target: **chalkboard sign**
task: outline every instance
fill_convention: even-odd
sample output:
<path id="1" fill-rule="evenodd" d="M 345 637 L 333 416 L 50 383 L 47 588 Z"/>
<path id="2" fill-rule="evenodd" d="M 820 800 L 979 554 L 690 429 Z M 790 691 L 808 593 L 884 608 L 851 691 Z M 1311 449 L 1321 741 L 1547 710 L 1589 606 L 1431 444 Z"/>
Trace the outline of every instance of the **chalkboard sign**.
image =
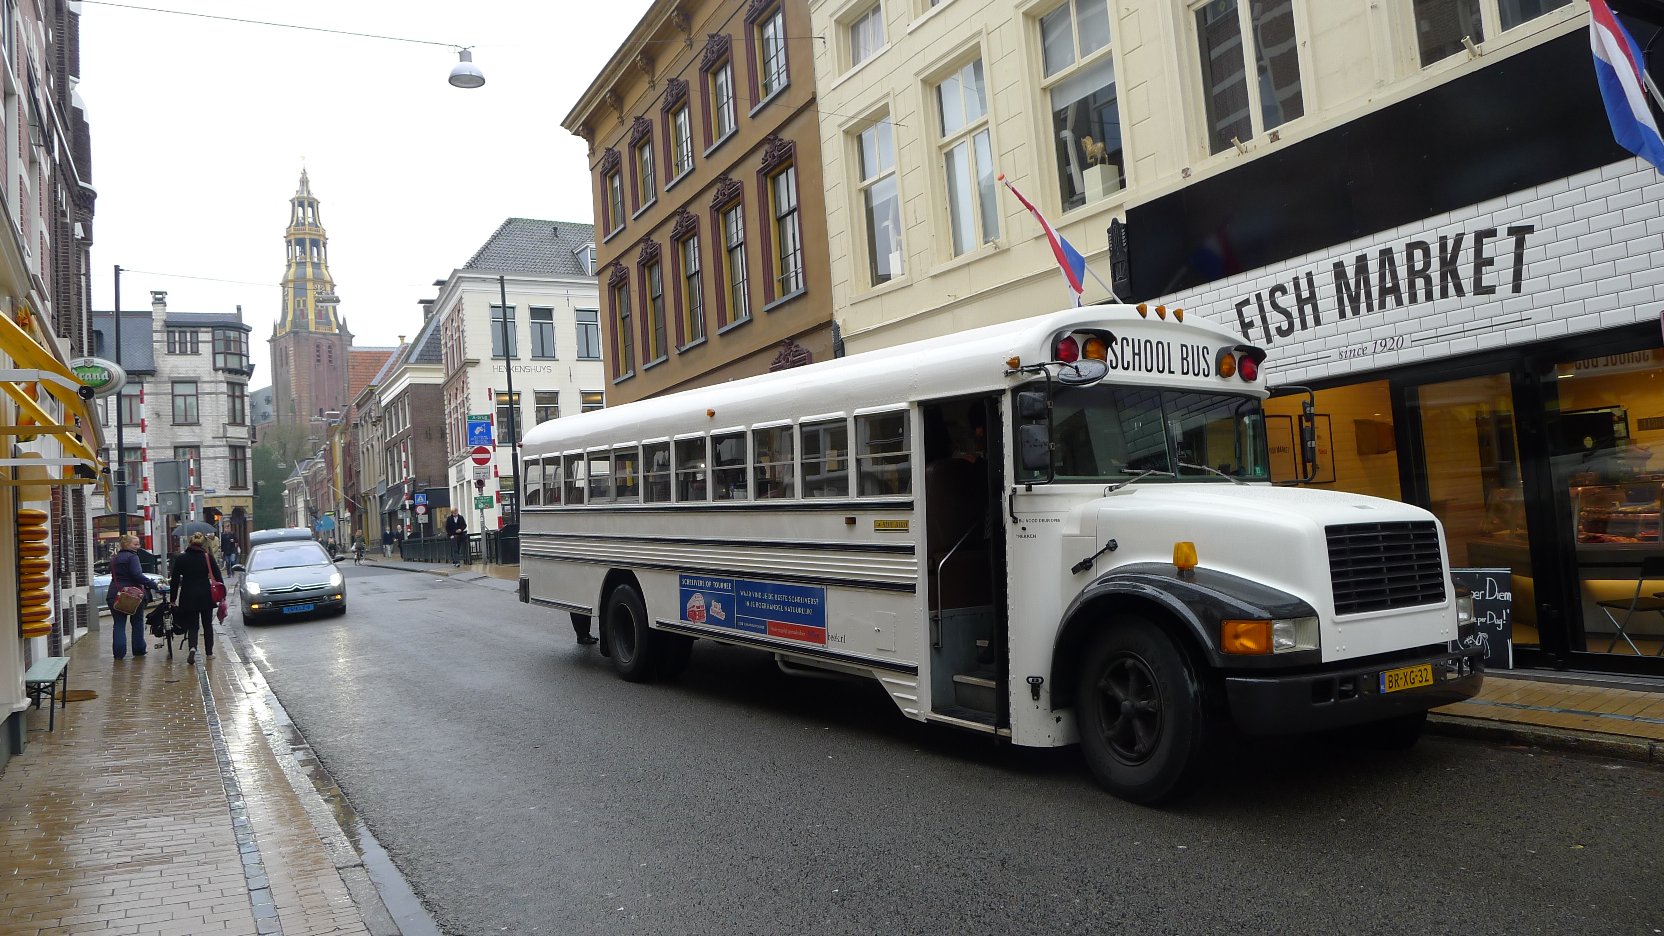
<path id="1" fill-rule="evenodd" d="M 1487 669 L 1512 669 L 1511 584 L 1511 570 L 1507 568 L 1486 568 L 1482 569 L 1452 569 L 1451 574 L 1457 585 L 1465 587 L 1473 594 L 1475 616 L 1478 627 L 1478 640 L 1485 648 Z"/>

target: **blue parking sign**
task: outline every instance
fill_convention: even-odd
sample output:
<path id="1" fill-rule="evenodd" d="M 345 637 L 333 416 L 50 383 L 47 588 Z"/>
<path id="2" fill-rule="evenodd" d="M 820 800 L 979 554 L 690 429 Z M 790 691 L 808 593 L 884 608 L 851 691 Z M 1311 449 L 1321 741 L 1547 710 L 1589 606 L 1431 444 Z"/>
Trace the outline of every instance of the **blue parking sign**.
<path id="1" fill-rule="evenodd" d="M 487 421 L 479 421 L 469 420 L 467 424 L 467 431 L 468 443 L 470 447 L 479 445 L 490 446 L 494 445 L 491 422 Z"/>
<path id="2" fill-rule="evenodd" d="M 413 503 L 416 505 L 426 505 L 428 502 L 428 496 L 424 493 L 415 493 L 413 496 Z"/>

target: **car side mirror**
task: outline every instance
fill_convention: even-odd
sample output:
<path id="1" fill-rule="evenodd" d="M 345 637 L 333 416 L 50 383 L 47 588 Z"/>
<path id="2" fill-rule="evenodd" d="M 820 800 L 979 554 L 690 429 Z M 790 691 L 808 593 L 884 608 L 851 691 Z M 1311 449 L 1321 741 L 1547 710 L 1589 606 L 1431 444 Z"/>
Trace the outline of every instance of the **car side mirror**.
<path id="1" fill-rule="evenodd" d="M 332 557 L 332 561 L 339 562 L 345 561 L 347 558 L 347 556 L 343 554 L 337 553 Z"/>
<path id="2" fill-rule="evenodd" d="M 245 565 L 239 564 L 235 564 L 231 566 L 231 571 L 234 573 L 241 573 L 246 571 Z"/>

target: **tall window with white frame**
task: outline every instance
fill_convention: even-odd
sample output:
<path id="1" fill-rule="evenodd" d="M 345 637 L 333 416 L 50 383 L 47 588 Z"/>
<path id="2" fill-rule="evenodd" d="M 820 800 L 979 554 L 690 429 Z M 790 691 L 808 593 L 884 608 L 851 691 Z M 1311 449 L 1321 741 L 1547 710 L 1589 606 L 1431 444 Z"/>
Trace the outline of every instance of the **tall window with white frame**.
<path id="1" fill-rule="evenodd" d="M 770 203 L 773 231 L 775 294 L 776 299 L 793 295 L 804 288 L 803 251 L 799 209 L 799 197 L 795 165 L 788 165 L 769 178 Z"/>
<path id="2" fill-rule="evenodd" d="M 497 391 L 495 395 L 496 401 L 496 430 L 495 435 L 497 444 L 501 445 L 508 441 L 512 414 L 514 430 L 523 438 L 525 430 L 525 422 L 518 410 L 520 399 L 520 391 L 515 391 L 512 395 L 504 391 Z"/>
<path id="3" fill-rule="evenodd" d="M 672 179 L 678 178 L 693 169 L 693 144 L 690 109 L 688 105 L 684 104 L 675 110 L 671 117 L 670 125 L 671 165 Z"/>
<path id="4" fill-rule="evenodd" d="M 621 377 L 631 375 L 635 369 L 634 347 L 634 324 L 627 281 L 612 288 L 614 315 L 617 376 Z"/>
<path id="5" fill-rule="evenodd" d="M 581 412 L 590 412 L 603 409 L 605 405 L 604 400 L 604 391 L 580 391 L 580 398 Z"/>
<path id="6" fill-rule="evenodd" d="M 194 425 L 199 423 L 198 392 L 198 383 L 194 380 L 188 381 L 173 381 L 171 387 L 173 424 L 178 425 Z"/>
<path id="7" fill-rule="evenodd" d="M 648 316 L 646 326 L 644 356 L 645 363 L 651 364 L 667 357 L 665 301 L 663 286 L 662 263 L 656 259 L 646 265 L 643 272 L 645 310 Z"/>
<path id="8" fill-rule="evenodd" d="M 552 307 L 534 307 L 529 308 L 529 326 L 531 330 L 531 355 L 532 359 L 551 360 L 556 358 L 554 311 Z"/>
<path id="9" fill-rule="evenodd" d="M 579 360 L 599 360 L 601 356 L 599 317 L 598 309 L 579 309 L 575 311 L 576 327 L 576 355 Z"/>
<path id="10" fill-rule="evenodd" d="M 859 189 L 864 212 L 870 286 L 880 285 L 904 274 L 903 244 L 899 206 L 892 120 L 886 115 L 859 132 L 855 141 L 860 176 Z"/>
<path id="11" fill-rule="evenodd" d="M 541 424 L 559 417 L 559 390 L 534 390 L 534 424 Z"/>
<path id="12" fill-rule="evenodd" d="M 607 216 L 605 220 L 610 233 L 623 227 L 625 215 L 623 189 L 621 173 L 616 171 L 604 174 L 604 185 L 606 193 L 606 208 Z"/>
<path id="13" fill-rule="evenodd" d="M 727 57 L 706 73 L 712 140 L 712 146 L 727 138 L 737 127 L 732 57 Z"/>
<path id="14" fill-rule="evenodd" d="M 654 203 L 657 193 L 652 141 L 650 137 L 636 146 L 634 154 L 634 163 L 637 200 L 636 207 L 638 211 Z"/>
<path id="15" fill-rule="evenodd" d="M 725 325 L 750 319 L 749 289 L 745 247 L 745 230 L 742 204 L 736 203 L 724 209 L 721 214 L 723 238 L 723 297 L 725 301 Z"/>
<path id="16" fill-rule="evenodd" d="M 783 89 L 788 82 L 786 32 L 784 12 L 784 3 L 779 3 L 759 20 L 756 25 L 757 59 L 760 69 L 758 79 L 759 100 L 765 100 Z"/>
<path id="17" fill-rule="evenodd" d="M 1125 187 L 1125 163 L 1113 53 L 1108 0 L 1064 0 L 1063 4 L 1038 19 L 1042 47 L 1043 81 L 1052 114 L 1052 140 L 1059 183 L 1060 201 L 1066 211 L 1103 198 Z"/>
<path id="18" fill-rule="evenodd" d="M 959 256 L 999 237 L 1000 229 L 983 66 L 979 58 L 961 66 L 935 87 L 939 113 L 940 149 L 945 182 L 952 254 Z"/>
<path id="19" fill-rule="evenodd" d="M 849 67 L 853 68 L 869 58 L 885 45 L 885 38 L 882 3 L 875 2 L 868 8 L 850 21 L 847 27 L 849 55 Z"/>
<path id="20" fill-rule="evenodd" d="M 1292 0 L 1208 0 L 1193 7 L 1203 86 L 1209 153 L 1218 153 L 1304 115 L 1296 30 Z M 1254 69 L 1247 66 L 1251 54 Z"/>
<path id="21" fill-rule="evenodd" d="M 699 236 L 695 232 L 676 243 L 681 270 L 682 330 L 684 346 L 694 344 L 705 339 L 705 324 L 704 301 L 699 246 Z"/>

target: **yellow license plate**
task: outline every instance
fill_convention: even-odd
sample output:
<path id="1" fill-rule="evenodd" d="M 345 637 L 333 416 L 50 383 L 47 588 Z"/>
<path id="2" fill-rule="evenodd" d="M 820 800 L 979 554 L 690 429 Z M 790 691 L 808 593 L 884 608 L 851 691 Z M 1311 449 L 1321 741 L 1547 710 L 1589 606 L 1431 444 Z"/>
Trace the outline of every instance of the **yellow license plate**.
<path id="1" fill-rule="evenodd" d="M 1432 664 L 1421 664 L 1414 666 L 1385 671 L 1380 674 L 1380 691 L 1382 694 L 1433 685 L 1434 680 Z"/>

